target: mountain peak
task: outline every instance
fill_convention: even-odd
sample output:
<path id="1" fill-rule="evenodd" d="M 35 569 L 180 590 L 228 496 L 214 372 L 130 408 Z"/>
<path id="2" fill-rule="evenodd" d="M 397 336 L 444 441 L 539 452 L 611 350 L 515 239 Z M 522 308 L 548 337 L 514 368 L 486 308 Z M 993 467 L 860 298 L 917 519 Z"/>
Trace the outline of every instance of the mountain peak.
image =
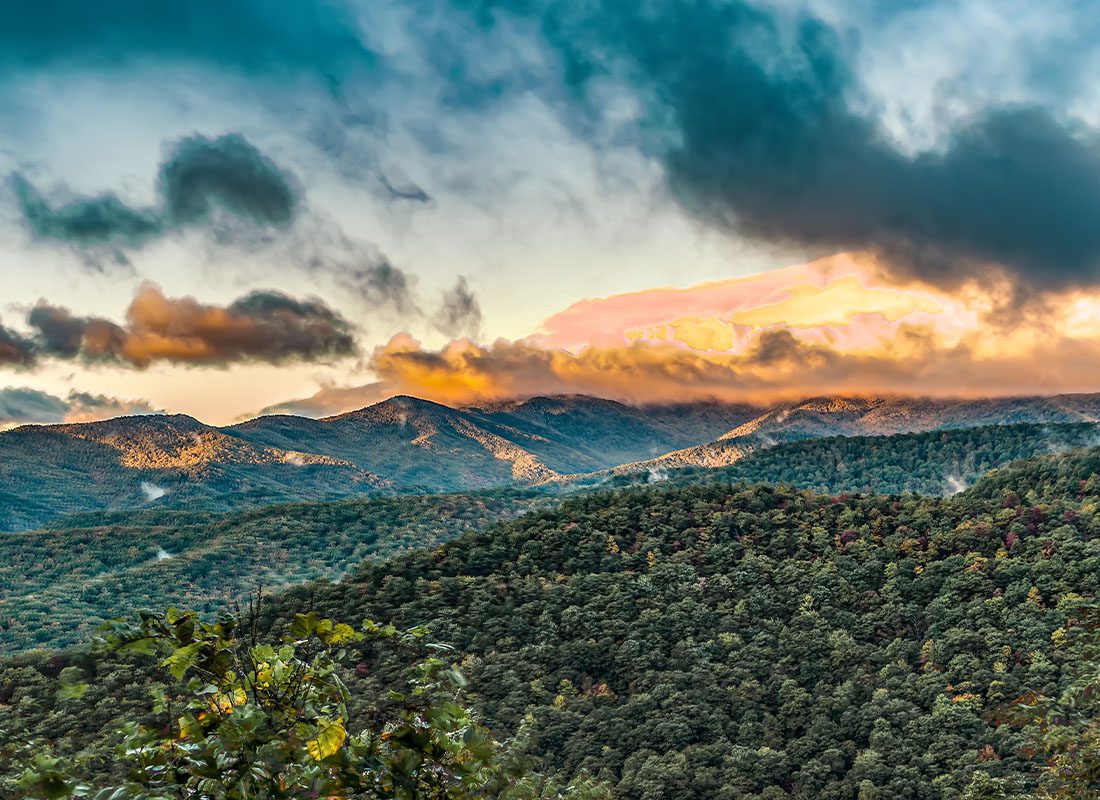
<path id="1" fill-rule="evenodd" d="M 396 395 L 377 403 L 358 409 L 327 417 L 321 418 L 322 423 L 343 420 L 366 419 L 382 422 L 405 422 L 409 414 L 454 414 L 455 409 L 437 402 L 408 395 Z"/>

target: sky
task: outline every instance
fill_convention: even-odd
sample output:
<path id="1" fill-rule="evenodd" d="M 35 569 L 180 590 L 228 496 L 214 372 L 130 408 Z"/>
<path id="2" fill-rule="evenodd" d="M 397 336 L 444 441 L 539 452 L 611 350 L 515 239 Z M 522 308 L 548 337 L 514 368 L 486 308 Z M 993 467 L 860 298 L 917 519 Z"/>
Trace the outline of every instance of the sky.
<path id="1" fill-rule="evenodd" d="M 1100 10 L 1088 2 L 797 0 L 592 0 L 583 4 L 540 0 L 116 0 L 110 4 L 40 0 L 11 9 L 0 35 L 0 353 L 0 426 L 166 411 L 221 425 L 262 413 L 335 414 L 402 393 L 457 404 L 553 393 L 585 393 L 632 402 L 726 399 L 764 402 L 823 393 L 898 393 L 971 396 L 1096 391 L 1100 362 L 1100 86 L 1091 78 L 1100 62 Z"/>

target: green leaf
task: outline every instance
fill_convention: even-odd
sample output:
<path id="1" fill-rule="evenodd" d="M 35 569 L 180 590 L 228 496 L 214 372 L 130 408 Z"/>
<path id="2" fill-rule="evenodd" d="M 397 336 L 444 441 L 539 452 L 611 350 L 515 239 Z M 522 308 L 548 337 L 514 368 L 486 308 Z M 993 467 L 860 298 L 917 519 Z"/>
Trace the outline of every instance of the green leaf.
<path id="1" fill-rule="evenodd" d="M 195 665 L 202 645 L 201 641 L 178 649 L 162 661 L 162 666 L 168 668 L 170 673 L 178 680 L 182 679 L 188 670 Z"/>

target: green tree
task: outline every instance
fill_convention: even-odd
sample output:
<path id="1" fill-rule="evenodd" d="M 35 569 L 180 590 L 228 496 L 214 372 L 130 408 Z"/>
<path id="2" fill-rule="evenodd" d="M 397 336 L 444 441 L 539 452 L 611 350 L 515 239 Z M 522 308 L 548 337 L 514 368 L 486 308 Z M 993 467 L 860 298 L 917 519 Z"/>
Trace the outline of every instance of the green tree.
<path id="1" fill-rule="evenodd" d="M 143 614 L 135 622 L 113 621 L 106 626 L 100 644 L 104 650 L 158 656 L 160 666 L 182 685 L 174 696 L 159 688 L 154 690 L 153 706 L 162 726 L 126 725 L 116 755 L 127 767 L 124 781 L 98 781 L 88 775 L 89 767 L 42 751 L 32 752 L 21 770 L 6 782 L 4 796 L 38 800 L 272 800 L 308 798 L 392 798 L 396 800 L 479 798 L 597 798 L 605 795 L 597 785 L 583 781 L 563 789 L 529 774 L 470 714 L 461 702 L 462 674 L 449 662 L 450 647 L 428 641 L 424 627 L 403 631 L 367 620 L 360 629 L 310 613 L 296 614 L 282 639 L 264 642 L 257 629 L 257 609 L 205 623 L 196 613 L 170 608 L 163 615 Z M 341 676 L 342 666 L 353 654 L 360 663 L 381 646 L 423 653 L 414 663 L 405 689 L 363 705 L 353 720 L 350 694 Z M 84 691 L 77 671 L 68 668 L 60 677 L 64 694 L 76 697 Z"/>
<path id="2" fill-rule="evenodd" d="M 1027 696 L 1020 706 L 1038 729 L 1035 739 L 1037 754 L 1047 759 L 1040 774 L 1036 797 L 1042 800 L 1085 800 L 1100 796 L 1100 660 L 1100 606 L 1089 604 L 1080 608 L 1066 626 L 1055 631 L 1052 637 L 1057 647 L 1065 652 L 1065 659 L 1071 666 L 1071 679 L 1058 696 Z"/>

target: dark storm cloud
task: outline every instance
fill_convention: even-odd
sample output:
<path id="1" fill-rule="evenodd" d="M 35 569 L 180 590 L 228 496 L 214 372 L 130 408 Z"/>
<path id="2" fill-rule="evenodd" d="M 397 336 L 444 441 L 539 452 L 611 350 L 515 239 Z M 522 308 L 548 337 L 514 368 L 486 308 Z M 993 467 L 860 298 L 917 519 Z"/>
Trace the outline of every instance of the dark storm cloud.
<path id="1" fill-rule="evenodd" d="M 355 16 L 347 4 L 322 0 L 303 0 L 274 4 L 265 0 L 113 0 L 103 3 L 90 3 L 85 0 L 40 0 L 19 4 L 18 12 L 10 8 L 0 29 L 0 70 L 114 68 L 150 60 L 201 65 L 220 72 L 228 70 L 253 75 L 309 74 L 324 82 L 336 82 L 357 68 L 370 68 L 375 59 L 361 41 Z"/>
<path id="2" fill-rule="evenodd" d="M 470 288 L 465 277 L 460 276 L 454 287 L 446 291 L 434 318 L 434 325 L 441 332 L 451 337 L 462 336 L 478 337 L 481 331 L 482 315 L 479 301 Z"/>
<path id="3" fill-rule="evenodd" d="M 286 252 L 281 256 L 294 263 L 303 271 L 318 278 L 334 282 L 341 290 L 350 294 L 358 303 L 380 311 L 392 310 L 404 315 L 420 315 L 413 291 L 414 278 L 396 266 L 375 246 L 347 235 L 342 228 L 326 217 L 313 214 L 308 216 L 294 236 L 285 244 Z"/>
<path id="4" fill-rule="evenodd" d="M 27 323 L 37 334 L 36 345 L 41 352 L 53 356 L 72 358 L 80 354 L 83 344 L 84 336 L 92 319 L 74 316 L 68 309 L 50 305 L 42 301 L 28 313 Z M 114 324 L 101 319 L 101 322 L 117 328 Z"/>
<path id="5" fill-rule="evenodd" d="M 12 177 L 15 194 L 27 228 L 35 238 L 59 241 L 79 247 L 136 248 L 159 236 L 210 222 L 219 212 L 261 227 L 284 227 L 292 221 L 301 201 L 300 190 L 294 178 L 237 133 L 211 138 L 195 134 L 172 144 L 159 168 L 156 184 L 157 204 L 149 208 L 132 208 L 114 194 L 69 198 L 52 204 L 20 174 Z"/>
<path id="6" fill-rule="evenodd" d="M 318 361 L 352 355 L 358 350 L 352 326 L 341 314 L 317 299 L 301 300 L 275 291 L 254 291 L 225 306 L 205 304 L 191 297 L 168 298 L 155 285 L 145 284 L 130 303 L 123 325 L 100 317 L 81 317 L 43 300 L 28 315 L 27 324 L 34 330 L 33 348 L 43 355 L 57 358 L 112 362 L 142 368 L 157 362 L 211 365 L 215 366 L 244 361 L 279 363 L 295 360 Z"/>
<path id="7" fill-rule="evenodd" d="M 821 22 L 806 17 L 792 26 L 768 11 L 735 0 L 637 4 L 632 0 L 594 0 L 590 3 L 554 3 L 543 0 L 456 0 L 490 23 L 501 13 L 537 19 L 579 104 L 593 78 L 610 76 L 631 84 L 644 104 L 644 127 L 667 168 L 670 184 L 677 198 L 697 215 L 760 237 L 822 248 L 868 249 L 885 252 L 904 274 L 950 286 L 1001 268 L 1023 292 L 1070 288 L 1100 281 L 1100 156 L 1095 135 L 1039 108 L 991 108 L 976 113 L 937 150 L 912 155 L 902 152 L 872 120 L 854 112 L 850 103 L 859 90 L 838 35 Z"/>
<path id="8" fill-rule="evenodd" d="M 86 421 L 126 415 L 138 415 L 164 412 L 154 408 L 147 400 L 125 400 L 102 394 L 95 394 L 72 390 L 66 398 L 67 412 L 65 417 L 66 421 Z"/>
<path id="9" fill-rule="evenodd" d="M 813 345 L 800 340 L 789 330 L 785 328 L 763 330 L 751 344 L 744 355 L 744 362 L 754 367 L 801 367 L 818 366 L 835 360 L 837 354 L 828 348 Z"/>
<path id="10" fill-rule="evenodd" d="M 261 225 L 279 227 L 290 223 L 298 206 L 300 193 L 293 178 L 238 133 L 214 138 L 193 135 L 178 142 L 160 168 L 157 187 L 164 206 L 163 213 L 168 220 L 179 226 L 196 224 L 207 220 L 217 208 Z"/>
<path id="11" fill-rule="evenodd" d="M 92 246 L 119 243 L 136 246 L 163 232 L 163 220 L 152 210 L 137 210 L 129 207 L 113 194 L 106 194 L 90 197 L 82 197 L 54 205 L 50 204 L 35 187 L 20 175 L 14 175 L 12 181 L 17 200 L 27 227 L 34 237 Z"/>
<path id="12" fill-rule="evenodd" d="M 382 306 L 390 306 L 402 314 L 419 312 L 418 306 L 414 298 L 410 278 L 408 274 L 383 258 L 376 261 L 365 260 L 360 263 L 348 266 L 339 271 L 338 279 L 341 284 L 354 292 L 362 299 L 372 304 Z"/>

